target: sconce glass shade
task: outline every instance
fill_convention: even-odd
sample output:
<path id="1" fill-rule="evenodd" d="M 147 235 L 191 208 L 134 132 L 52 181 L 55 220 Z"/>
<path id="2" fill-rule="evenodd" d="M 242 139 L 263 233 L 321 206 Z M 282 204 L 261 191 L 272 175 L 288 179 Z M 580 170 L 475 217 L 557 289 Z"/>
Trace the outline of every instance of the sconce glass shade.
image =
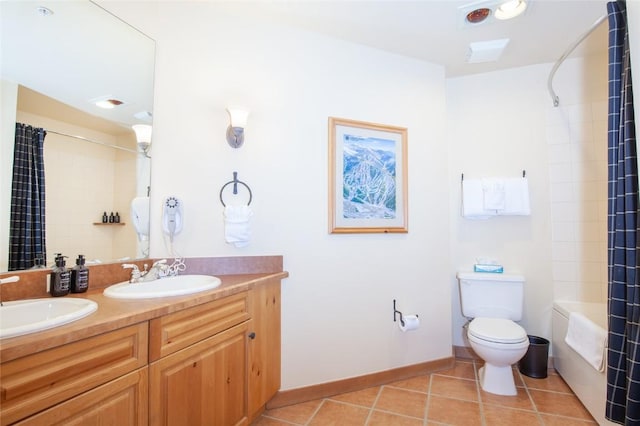
<path id="1" fill-rule="evenodd" d="M 151 141 L 152 127 L 151 125 L 142 124 L 139 124 L 131 126 L 135 132 L 138 146 L 144 154 L 148 157 L 148 152 L 150 148 Z"/>
<path id="2" fill-rule="evenodd" d="M 136 138 L 138 143 L 151 143 L 152 126 L 144 124 L 138 124 L 132 126 L 132 127 L 136 134 Z"/>
<path id="3" fill-rule="evenodd" d="M 230 117 L 231 124 L 227 127 L 226 137 L 228 144 L 234 148 L 238 148 L 243 145 L 244 139 L 244 129 L 246 126 L 249 111 L 239 108 L 227 108 L 227 111 Z"/>

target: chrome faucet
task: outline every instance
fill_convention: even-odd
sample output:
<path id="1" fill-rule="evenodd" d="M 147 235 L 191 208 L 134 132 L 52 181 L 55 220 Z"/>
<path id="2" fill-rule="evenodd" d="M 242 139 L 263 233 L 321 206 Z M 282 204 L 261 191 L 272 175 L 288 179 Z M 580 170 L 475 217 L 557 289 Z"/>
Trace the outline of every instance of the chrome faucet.
<path id="1" fill-rule="evenodd" d="M 167 261 L 166 259 L 162 259 L 157 261 L 153 263 L 151 267 L 146 273 L 142 274 L 140 281 L 143 282 L 147 281 L 151 281 L 168 276 L 169 272 L 168 269 L 168 265 L 166 265 Z"/>
<path id="2" fill-rule="evenodd" d="M 146 270 L 147 266 L 145 263 L 145 271 L 143 272 L 140 271 L 137 265 L 133 264 L 122 264 L 122 268 L 125 269 L 132 269 L 129 281 L 131 283 L 135 283 L 140 282 L 143 276 L 146 275 L 147 271 Z"/>

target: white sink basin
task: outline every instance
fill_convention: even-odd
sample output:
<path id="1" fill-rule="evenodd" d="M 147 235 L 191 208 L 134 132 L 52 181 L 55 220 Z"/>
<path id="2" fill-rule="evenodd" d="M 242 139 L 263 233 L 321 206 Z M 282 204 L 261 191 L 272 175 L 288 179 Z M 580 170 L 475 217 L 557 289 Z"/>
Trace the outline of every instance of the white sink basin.
<path id="1" fill-rule="evenodd" d="M 151 281 L 135 283 L 124 282 L 113 285 L 106 288 L 103 293 L 106 297 L 125 299 L 136 299 L 157 298 L 190 294 L 210 290 L 217 287 L 221 284 L 221 280 L 215 276 L 203 275 L 179 275 L 177 276 L 167 277 Z"/>
<path id="2" fill-rule="evenodd" d="M 98 306 L 96 302 L 86 299 L 65 297 L 67 298 L 48 298 L 23 300 L 4 302 L 0 309 L 0 338 L 12 337 L 36 332 L 52 328 L 78 320 L 96 311 Z"/>

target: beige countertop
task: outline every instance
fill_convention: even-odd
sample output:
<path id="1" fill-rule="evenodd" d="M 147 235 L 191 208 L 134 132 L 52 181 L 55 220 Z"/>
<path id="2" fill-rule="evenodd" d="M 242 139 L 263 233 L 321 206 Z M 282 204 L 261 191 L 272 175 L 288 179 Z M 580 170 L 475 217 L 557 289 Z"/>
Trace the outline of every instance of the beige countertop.
<path id="1" fill-rule="evenodd" d="M 71 297 L 88 298 L 98 303 L 97 311 L 84 318 L 71 323 L 51 329 L 30 334 L 0 340 L 0 362 L 4 362 L 82 339 L 153 319 L 174 312 L 249 290 L 262 283 L 273 280 L 280 280 L 289 276 L 287 271 L 248 274 L 224 275 L 216 275 L 222 280 L 221 285 L 214 289 L 190 295 L 148 299 L 125 300 L 105 297 L 102 293 L 103 289 L 90 290 L 88 293 L 68 295 L 63 297 Z"/>

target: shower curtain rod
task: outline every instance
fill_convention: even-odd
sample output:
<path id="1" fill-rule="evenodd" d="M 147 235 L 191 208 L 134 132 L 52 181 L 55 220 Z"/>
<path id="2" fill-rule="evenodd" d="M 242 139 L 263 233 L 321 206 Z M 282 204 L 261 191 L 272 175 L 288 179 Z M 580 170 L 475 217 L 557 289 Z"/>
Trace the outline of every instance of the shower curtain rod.
<path id="1" fill-rule="evenodd" d="M 559 98 L 553 89 L 553 78 L 555 74 L 559 67 L 564 61 L 583 40 L 588 36 L 603 22 L 608 18 L 606 14 L 596 20 L 593 25 L 574 42 L 556 62 L 553 67 L 549 76 L 547 86 L 548 84 L 548 89 L 555 107 L 559 106 Z"/>
<path id="2" fill-rule="evenodd" d="M 73 138 L 100 145 L 129 152 L 136 154 L 138 153 L 138 151 L 131 149 L 119 146 L 97 141 L 81 136 L 64 133 L 51 130 L 45 129 L 46 132 Z"/>

